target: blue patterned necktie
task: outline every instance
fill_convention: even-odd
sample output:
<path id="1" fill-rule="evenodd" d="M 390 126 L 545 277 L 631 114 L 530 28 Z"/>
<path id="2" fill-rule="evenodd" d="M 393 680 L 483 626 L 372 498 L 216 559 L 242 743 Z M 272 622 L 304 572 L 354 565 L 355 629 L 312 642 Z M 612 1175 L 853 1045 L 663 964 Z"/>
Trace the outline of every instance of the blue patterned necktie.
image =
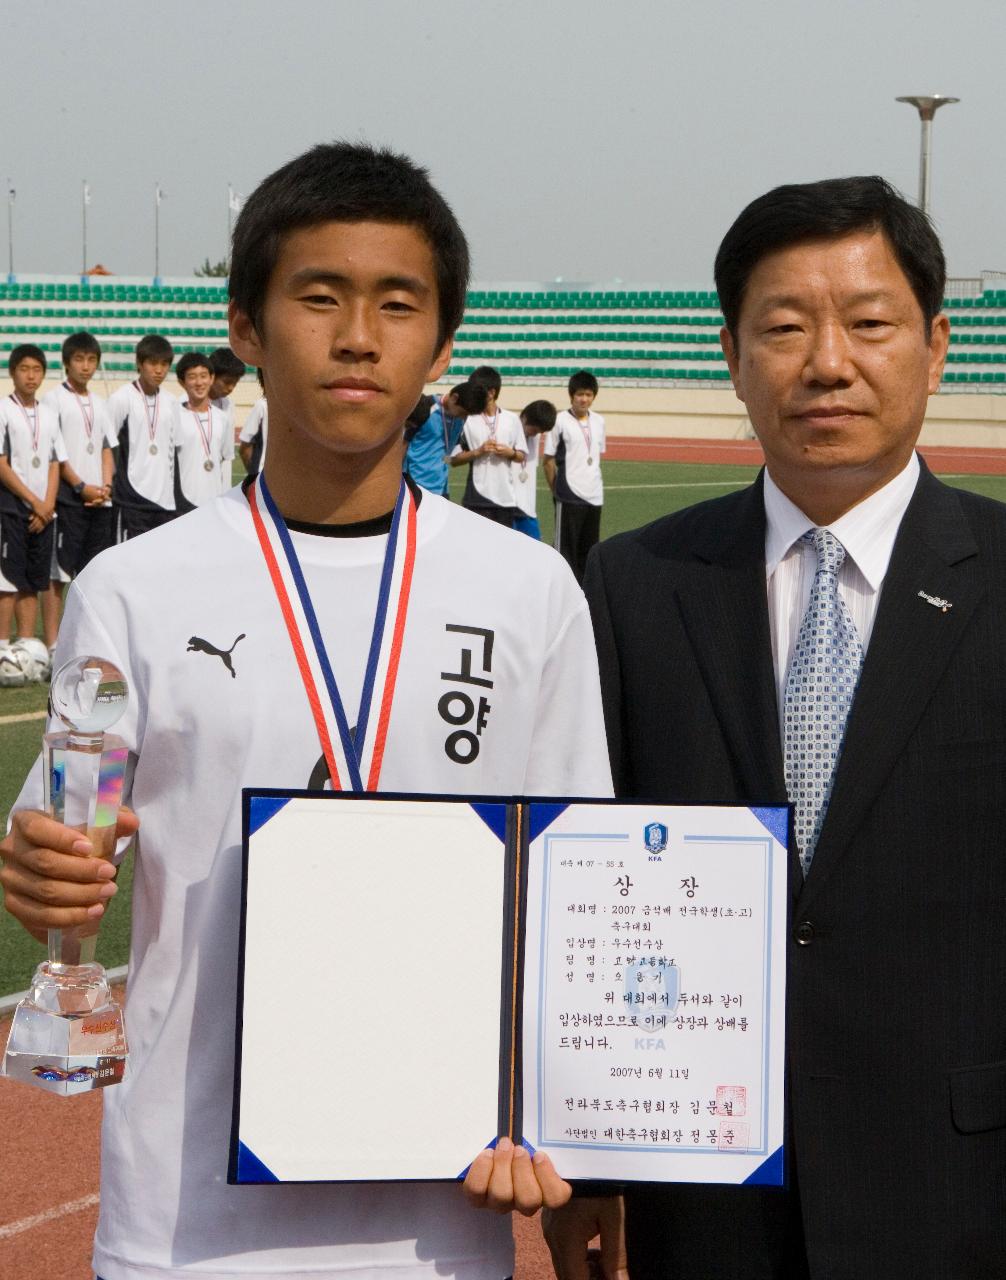
<path id="1" fill-rule="evenodd" d="M 827 528 L 816 528 L 805 533 L 800 541 L 813 544 L 818 562 L 808 606 L 800 627 L 784 692 L 784 763 L 787 792 L 795 808 L 795 835 L 805 876 L 809 869 L 827 810 L 846 725 L 863 662 L 863 646 L 847 607 L 838 590 L 838 573 L 847 553 L 841 543 Z"/>

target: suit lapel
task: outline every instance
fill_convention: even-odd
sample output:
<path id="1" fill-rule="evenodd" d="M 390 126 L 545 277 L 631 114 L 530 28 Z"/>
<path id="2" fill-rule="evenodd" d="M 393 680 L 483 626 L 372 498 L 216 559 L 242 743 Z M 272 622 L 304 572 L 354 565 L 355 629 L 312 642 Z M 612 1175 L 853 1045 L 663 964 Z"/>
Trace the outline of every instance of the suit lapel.
<path id="1" fill-rule="evenodd" d="M 985 586 L 973 571 L 978 550 L 953 490 L 935 480 L 925 466 L 899 531 L 882 591 L 871 639 L 850 716 L 827 815 L 808 876 L 800 896 L 801 909 L 817 893 L 860 826 L 909 739 L 964 632 Z M 945 611 L 919 594 L 951 602 Z"/>
<path id="2" fill-rule="evenodd" d="M 762 478 L 738 496 L 735 517 L 727 528 L 720 522 L 716 531 L 697 541 L 690 571 L 679 579 L 677 593 L 684 624 L 744 791 L 757 802 L 769 803 L 785 799 L 775 685 L 771 654 L 764 561 L 765 521 Z"/>

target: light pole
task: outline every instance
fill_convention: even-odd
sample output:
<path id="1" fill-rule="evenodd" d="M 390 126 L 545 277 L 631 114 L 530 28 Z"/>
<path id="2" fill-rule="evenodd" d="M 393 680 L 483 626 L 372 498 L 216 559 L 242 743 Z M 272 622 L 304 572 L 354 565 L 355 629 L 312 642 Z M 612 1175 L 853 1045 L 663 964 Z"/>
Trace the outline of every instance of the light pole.
<path id="1" fill-rule="evenodd" d="M 932 122 L 936 111 L 941 106 L 960 102 L 959 98 L 937 94 L 935 95 L 916 95 L 899 97 L 895 100 L 915 106 L 919 114 L 921 125 L 920 171 L 918 204 L 923 213 L 929 214 L 931 192 L 930 183 L 930 163 Z"/>

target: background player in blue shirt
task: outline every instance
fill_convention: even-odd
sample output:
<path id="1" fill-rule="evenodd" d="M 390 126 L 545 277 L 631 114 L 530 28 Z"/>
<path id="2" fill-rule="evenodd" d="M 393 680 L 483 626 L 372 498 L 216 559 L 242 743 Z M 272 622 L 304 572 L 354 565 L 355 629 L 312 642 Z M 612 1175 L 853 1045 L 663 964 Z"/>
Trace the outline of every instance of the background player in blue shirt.
<path id="1" fill-rule="evenodd" d="M 449 466 L 448 458 L 460 438 L 465 421 L 470 414 L 481 413 L 486 405 L 487 393 L 485 388 L 471 381 L 457 386 L 436 400 L 426 420 L 410 438 L 406 455 L 404 470 L 420 487 L 447 497 Z"/>

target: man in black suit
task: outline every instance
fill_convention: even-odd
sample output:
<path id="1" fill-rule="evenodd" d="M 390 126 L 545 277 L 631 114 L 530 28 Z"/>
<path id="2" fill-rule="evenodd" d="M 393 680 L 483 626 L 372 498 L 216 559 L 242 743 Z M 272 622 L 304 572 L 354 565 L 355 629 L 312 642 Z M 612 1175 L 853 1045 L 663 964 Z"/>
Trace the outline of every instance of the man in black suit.
<path id="1" fill-rule="evenodd" d="M 765 451 L 766 469 L 751 488 L 675 514 L 598 547 L 585 579 L 599 645 L 613 771 L 618 794 L 681 802 L 776 803 L 793 797 L 801 846 L 792 854 L 788 984 L 788 1188 L 635 1185 L 626 1195 L 631 1280 L 810 1278 L 814 1280 L 972 1280 L 1006 1275 L 1006 506 L 947 487 L 932 477 L 914 451 L 929 396 L 938 389 L 950 333 L 941 305 L 946 268 L 929 221 L 876 177 L 781 187 L 750 204 L 731 228 L 717 256 L 716 281 L 726 321 L 721 337 L 734 385 Z M 826 637 L 808 661 L 807 617 L 820 609 L 831 573 Z M 835 724 L 836 762 L 800 716 Z M 817 683 L 794 711 L 794 687 L 810 664 Z M 837 554 L 827 566 L 804 533 L 816 529 Z M 848 717 L 833 710 L 843 679 L 854 692 Z"/>

